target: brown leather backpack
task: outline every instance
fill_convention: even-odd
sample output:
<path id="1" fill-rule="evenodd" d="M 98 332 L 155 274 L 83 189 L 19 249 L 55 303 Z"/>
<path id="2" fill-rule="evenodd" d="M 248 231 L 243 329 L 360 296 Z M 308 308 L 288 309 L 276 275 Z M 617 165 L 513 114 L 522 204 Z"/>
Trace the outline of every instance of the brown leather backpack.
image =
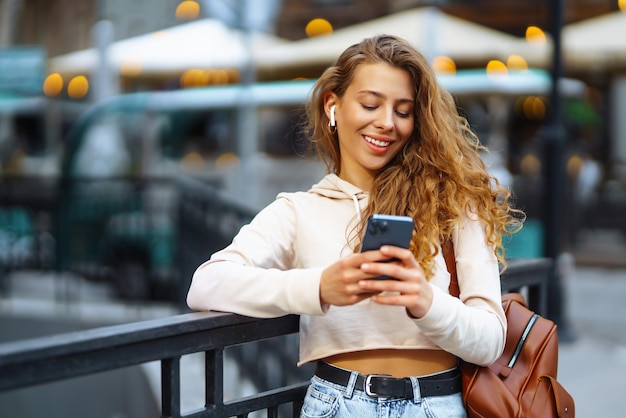
<path id="1" fill-rule="evenodd" d="M 483 367 L 461 361 L 463 399 L 469 417 L 500 418 L 504 417 L 531 418 L 575 418 L 575 405 L 572 397 L 557 380 L 558 354 L 558 338 L 556 325 L 551 321 L 529 310 L 523 296 L 518 293 L 507 293 L 502 296 L 503 308 L 508 322 L 505 350 L 499 359 L 489 367 Z M 458 298 L 459 292 L 454 255 L 452 245 L 444 245 L 444 257 L 451 276 L 450 294 Z"/>

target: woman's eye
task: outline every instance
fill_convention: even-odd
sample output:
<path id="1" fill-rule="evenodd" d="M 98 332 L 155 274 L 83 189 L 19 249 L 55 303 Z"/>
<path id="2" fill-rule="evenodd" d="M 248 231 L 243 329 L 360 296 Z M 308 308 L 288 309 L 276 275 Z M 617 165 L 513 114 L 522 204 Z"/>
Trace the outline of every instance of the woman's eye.
<path id="1" fill-rule="evenodd" d="M 410 112 L 406 112 L 396 111 L 396 113 L 399 117 L 404 118 L 408 118 L 412 115 L 411 114 Z"/>
<path id="2" fill-rule="evenodd" d="M 371 105 L 363 104 L 362 107 L 367 110 L 374 110 L 378 107 L 375 105 Z"/>

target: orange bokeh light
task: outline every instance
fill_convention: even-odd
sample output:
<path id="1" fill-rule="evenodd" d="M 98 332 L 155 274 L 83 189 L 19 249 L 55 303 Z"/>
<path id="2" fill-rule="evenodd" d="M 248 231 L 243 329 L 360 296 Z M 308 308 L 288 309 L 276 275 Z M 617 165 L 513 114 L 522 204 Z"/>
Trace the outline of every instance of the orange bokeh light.
<path id="1" fill-rule="evenodd" d="M 329 21 L 325 19 L 321 18 L 315 18 L 306 25 L 305 32 L 308 37 L 313 37 L 327 35 L 331 34 L 333 32 L 333 28 Z"/>
<path id="2" fill-rule="evenodd" d="M 45 95 L 49 97 L 53 97 L 59 95 L 63 89 L 64 83 L 62 76 L 58 73 L 52 73 L 45 78 L 43 85 L 43 91 Z"/>
<path id="3" fill-rule="evenodd" d="M 194 19 L 198 17 L 200 12 L 200 6 L 197 1 L 189 0 L 185 0 L 178 5 L 175 12 L 176 18 L 181 19 Z"/>
<path id="4" fill-rule="evenodd" d="M 546 44 L 546 37 L 545 33 L 542 29 L 537 26 L 528 26 L 526 30 L 525 36 L 527 41 L 532 44 Z"/>
<path id="5" fill-rule="evenodd" d="M 456 65 L 453 59 L 449 57 L 445 56 L 436 56 L 433 61 L 433 68 L 436 73 L 452 74 L 456 74 Z"/>
<path id="6" fill-rule="evenodd" d="M 521 106 L 521 112 L 523 116 L 529 119 L 538 121 L 544 119 L 546 115 L 546 104 L 541 97 L 533 96 L 528 96 L 523 98 L 520 104 Z"/>
<path id="7" fill-rule="evenodd" d="M 68 96 L 73 99 L 80 99 L 84 98 L 87 94 L 89 90 L 89 83 L 87 78 L 83 75 L 79 75 L 71 79 L 69 83 L 67 88 Z"/>
<path id="8" fill-rule="evenodd" d="M 504 62 L 497 60 L 492 60 L 487 63 L 486 69 L 487 75 L 491 78 L 499 78 L 504 77 L 508 75 L 508 70 L 506 65 Z"/>
<path id="9" fill-rule="evenodd" d="M 522 56 L 518 55 L 512 55 L 508 57 L 507 62 L 507 66 L 509 70 L 514 70 L 519 71 L 528 70 L 528 65 L 526 61 Z"/>

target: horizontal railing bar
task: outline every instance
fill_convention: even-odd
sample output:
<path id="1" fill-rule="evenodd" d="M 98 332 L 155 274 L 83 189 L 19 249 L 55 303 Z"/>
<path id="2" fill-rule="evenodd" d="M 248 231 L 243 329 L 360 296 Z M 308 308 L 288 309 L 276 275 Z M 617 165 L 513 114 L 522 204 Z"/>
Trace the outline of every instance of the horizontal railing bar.
<path id="1" fill-rule="evenodd" d="M 549 258 L 539 258 L 535 259 L 518 259 L 510 260 L 506 269 L 501 277 L 501 287 L 503 292 L 517 292 L 526 287 L 528 291 L 527 298 L 527 302 L 530 309 L 541 315 L 547 315 L 547 292 L 550 273 L 553 267 L 553 260 Z"/>
<path id="2" fill-rule="evenodd" d="M 198 312 L 125 324 L 107 326 L 94 329 L 73 332 L 4 343 L 0 344 L 0 367 L 6 364 L 18 362 L 23 362 L 44 357 L 52 358 L 57 356 L 77 353 L 93 350 L 114 348 L 138 342 L 176 337 L 182 335 L 231 327 L 236 325 L 253 324 L 264 321 L 274 322 L 276 326 L 286 326 L 294 329 L 288 333 L 298 332 L 298 316 L 288 316 L 266 319 L 258 319 L 226 313 L 210 312 Z M 272 327 L 267 327 L 269 332 Z"/>
<path id="3" fill-rule="evenodd" d="M 230 417 L 248 413 L 250 411 L 262 410 L 271 407 L 303 399 L 309 385 L 308 381 L 266 391 L 249 396 L 227 401 L 222 405 L 210 405 L 205 408 L 187 413 L 181 416 L 185 418 L 197 418 Z"/>
<path id="4" fill-rule="evenodd" d="M 224 402 L 225 413 L 232 415 L 238 415 L 250 410 L 257 410 L 269 408 L 271 406 L 282 404 L 293 401 L 295 399 L 303 399 L 309 385 L 308 381 L 299 383 L 279 388 L 231 401 Z"/>
<path id="5" fill-rule="evenodd" d="M 76 332 L 45 338 L 0 344 L 0 391 L 7 390 L 139 364 L 171 357 L 290 334 L 298 331 L 298 316 L 290 316 L 261 320 L 229 314 L 202 313 L 181 315 L 165 320 L 152 320 L 132 324 L 118 325 L 85 332 Z M 114 338 L 115 331 L 122 328 L 123 332 L 118 338 Z M 159 329 L 158 324 L 162 325 L 166 329 Z M 131 332 L 135 325 L 136 333 Z"/>
<path id="6" fill-rule="evenodd" d="M 538 258 L 536 259 L 513 259 L 508 261 L 507 267 L 501 276 L 501 286 L 503 291 L 508 291 L 531 285 L 540 286 L 546 284 L 547 276 L 549 268 L 553 259 L 545 258 Z"/>

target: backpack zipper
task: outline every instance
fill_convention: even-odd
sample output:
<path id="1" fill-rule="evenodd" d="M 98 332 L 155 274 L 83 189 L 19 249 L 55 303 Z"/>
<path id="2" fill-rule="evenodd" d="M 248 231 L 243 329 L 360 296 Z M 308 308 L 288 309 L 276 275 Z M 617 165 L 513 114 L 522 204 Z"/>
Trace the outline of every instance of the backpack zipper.
<path id="1" fill-rule="evenodd" d="M 525 327 L 521 337 L 517 344 L 512 356 L 507 365 L 509 368 L 513 368 L 519 357 L 530 332 L 532 328 L 538 319 L 539 315 L 535 313 L 530 319 Z"/>

